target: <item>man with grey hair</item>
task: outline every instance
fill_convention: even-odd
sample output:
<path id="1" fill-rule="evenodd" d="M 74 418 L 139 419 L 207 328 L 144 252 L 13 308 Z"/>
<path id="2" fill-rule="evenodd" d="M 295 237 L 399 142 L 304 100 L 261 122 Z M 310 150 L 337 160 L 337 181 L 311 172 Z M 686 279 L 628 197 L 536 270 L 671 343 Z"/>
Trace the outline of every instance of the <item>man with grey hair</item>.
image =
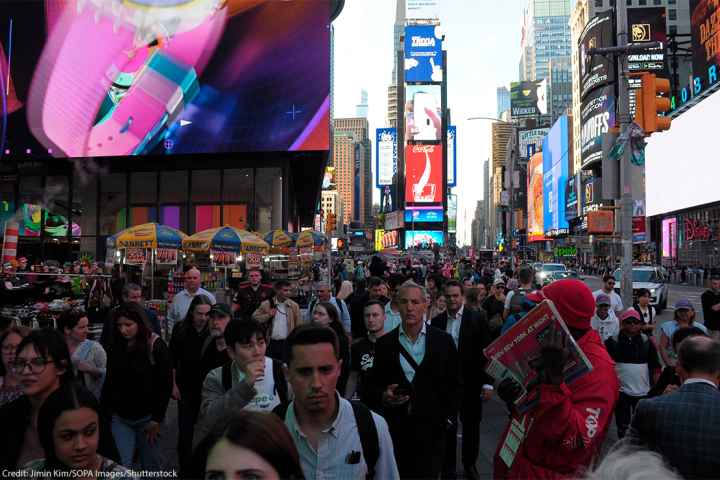
<path id="1" fill-rule="evenodd" d="M 135 303 L 139 305 L 144 309 L 150 323 L 150 327 L 154 333 L 161 335 L 161 326 L 157 315 L 153 310 L 146 308 L 142 292 L 142 287 L 134 283 L 128 283 L 123 286 L 122 293 L 122 301 L 125 303 Z M 112 342 L 114 328 L 112 310 L 104 322 L 100 340 L 101 345 L 107 350 Z"/>
<path id="2" fill-rule="evenodd" d="M 381 410 L 389 425 L 401 478 L 437 478 L 441 472 L 448 421 L 456 413 L 459 384 L 458 371 L 458 354 L 452 335 L 425 324 L 425 315 L 428 307 L 425 289 L 413 282 L 406 282 L 397 291 L 397 303 L 401 318 L 401 325 L 377 340 L 373 366 L 369 377 L 374 404 L 381 405 Z"/>
<path id="3" fill-rule="evenodd" d="M 720 343 L 706 336 L 691 336 L 682 341 L 678 350 L 678 361 L 676 369 L 683 383 L 682 387 L 675 392 L 639 402 L 632 420 L 628 436 L 631 443 L 645 446 L 659 453 L 685 478 L 717 478 L 720 468 L 720 456 L 717 451 L 720 440 L 720 392 L 718 388 L 720 381 Z"/>

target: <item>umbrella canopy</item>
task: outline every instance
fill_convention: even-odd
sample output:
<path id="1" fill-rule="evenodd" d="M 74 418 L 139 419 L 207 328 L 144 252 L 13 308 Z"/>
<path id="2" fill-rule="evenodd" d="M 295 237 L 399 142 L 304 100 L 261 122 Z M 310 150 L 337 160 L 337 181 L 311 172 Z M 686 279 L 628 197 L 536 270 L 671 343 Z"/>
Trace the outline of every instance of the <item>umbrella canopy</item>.
<path id="1" fill-rule="evenodd" d="M 327 238 L 322 234 L 313 230 L 307 230 L 300 233 L 299 234 L 296 241 L 296 246 L 299 248 L 306 248 L 311 247 L 315 249 L 321 249 L 325 246 L 327 242 Z"/>
<path id="2" fill-rule="evenodd" d="M 294 234 L 284 231 L 280 229 L 276 229 L 265 234 L 264 239 L 270 246 L 271 250 L 278 251 L 287 251 L 294 243 L 295 238 Z"/>
<path id="3" fill-rule="evenodd" d="M 151 249 L 164 248 L 177 249 L 181 247 L 183 240 L 187 238 L 186 234 L 174 228 L 168 226 L 155 223 L 146 223 L 126 229 L 108 238 L 107 243 L 108 247 L 120 249 L 131 248 L 146 248 Z"/>
<path id="4" fill-rule="evenodd" d="M 183 249 L 190 252 L 207 252 L 214 250 L 228 252 L 259 253 L 264 254 L 268 253 L 270 247 L 269 244 L 256 234 L 248 231 L 229 226 L 224 226 L 210 229 L 199 232 L 186 238 L 182 243 Z"/>

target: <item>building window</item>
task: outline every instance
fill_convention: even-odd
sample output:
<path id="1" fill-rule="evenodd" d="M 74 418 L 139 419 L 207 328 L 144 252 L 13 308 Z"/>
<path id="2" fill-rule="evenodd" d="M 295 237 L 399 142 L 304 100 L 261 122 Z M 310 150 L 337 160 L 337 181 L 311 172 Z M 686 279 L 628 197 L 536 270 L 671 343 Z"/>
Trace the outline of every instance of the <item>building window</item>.
<path id="1" fill-rule="evenodd" d="M 101 194 L 99 201 L 100 211 L 100 235 L 112 235 L 127 227 L 126 216 L 126 174 L 111 174 L 100 176 Z"/>
<path id="2" fill-rule="evenodd" d="M 220 201 L 220 170 L 196 170 L 192 172 L 191 200 L 194 202 L 205 202 Z"/>
<path id="3" fill-rule="evenodd" d="M 595 0 L 595 7 L 602 7 L 603 5 L 603 0 Z"/>
<path id="4" fill-rule="evenodd" d="M 669 9 L 668 12 L 668 19 L 672 21 L 676 21 L 677 19 L 677 10 L 675 9 Z"/>
<path id="5" fill-rule="evenodd" d="M 669 34 L 672 35 L 676 35 L 677 33 L 677 26 L 675 25 L 670 25 L 669 28 Z"/>
<path id="6" fill-rule="evenodd" d="M 638 4 L 641 6 L 646 6 L 647 4 L 647 0 L 639 0 Z"/>
<path id="7" fill-rule="evenodd" d="M 160 193 L 159 197 L 161 203 L 175 203 L 182 204 L 187 202 L 188 195 L 187 186 L 187 171 L 166 171 L 160 173 Z"/>

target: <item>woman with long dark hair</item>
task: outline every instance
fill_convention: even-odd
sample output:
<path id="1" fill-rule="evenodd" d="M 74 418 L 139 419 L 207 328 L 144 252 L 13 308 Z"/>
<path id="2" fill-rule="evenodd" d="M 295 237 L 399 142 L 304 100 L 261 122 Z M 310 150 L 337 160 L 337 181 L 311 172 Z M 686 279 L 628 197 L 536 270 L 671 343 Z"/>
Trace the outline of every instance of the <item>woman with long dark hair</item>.
<path id="1" fill-rule="evenodd" d="M 239 411 L 229 419 L 223 419 L 217 422 L 211 431 L 198 445 L 193 455 L 191 474 L 192 478 L 218 479 L 233 478 L 294 479 L 304 479 L 300 464 L 298 451 L 287 428 L 281 419 L 276 414 L 247 411 Z"/>
<path id="2" fill-rule="evenodd" d="M 109 348 L 107 374 L 101 399 L 104 407 L 112 414 L 112 433 L 119 450 L 121 463 L 130 469 L 135 451 L 139 451 L 140 467 L 145 470 L 158 470 L 160 466 L 158 451 L 158 435 L 165 416 L 172 388 L 171 363 L 168 348 L 159 336 L 152 332 L 144 308 L 134 303 L 125 303 L 113 310 L 113 322 L 114 328 L 113 341 Z"/>
<path id="3" fill-rule="evenodd" d="M 312 314 L 312 322 L 328 327 L 335 331 L 339 339 L 340 355 L 342 362 L 341 373 L 338 379 L 336 390 L 343 396 L 345 392 L 350 370 L 350 348 L 349 339 L 342 325 L 337 308 L 332 304 L 328 302 L 320 302 L 315 305 Z"/>
<path id="4" fill-rule="evenodd" d="M 203 363 L 203 356 L 215 346 L 208 326 L 209 314 L 214 302 L 205 295 L 200 294 L 195 296 L 191 302 L 184 320 L 174 326 L 170 343 L 170 349 L 173 365 L 173 396 L 178 402 L 178 456 L 180 463 L 180 475 L 185 477 L 192 451 L 194 428 L 199 414 L 202 396 L 202 386 L 207 374 L 207 367 Z"/>
<path id="5" fill-rule="evenodd" d="M 69 477 L 74 471 L 73 478 L 95 478 L 101 476 L 91 472 L 102 472 L 108 476 L 127 478 L 135 478 L 128 470 L 112 460 L 98 453 L 102 436 L 110 433 L 105 431 L 109 426 L 102 419 L 98 402 L 94 394 L 78 383 L 72 382 L 59 388 L 48 397 L 40 409 L 38 417 L 38 431 L 40 442 L 45 453 L 44 458 L 35 460 L 24 466 L 25 470 L 32 473 L 34 477 L 43 479 L 58 478 L 62 472 Z M 44 476 L 37 476 L 44 471 Z M 88 472 L 83 476 L 81 472 Z"/>
<path id="6" fill-rule="evenodd" d="M 78 309 L 72 309 L 62 313 L 58 319 L 57 326 L 59 331 L 66 339 L 73 367 L 78 378 L 99 400 L 106 374 L 107 356 L 101 344 L 88 338 L 88 332 L 89 320 L 87 314 Z"/>
<path id="7" fill-rule="evenodd" d="M 43 451 L 39 441 L 37 430 L 37 415 L 45 399 L 62 385 L 72 382 L 74 378 L 69 352 L 64 338 L 54 329 L 47 328 L 33 331 L 21 340 L 16 349 L 16 356 L 11 366 L 22 387 L 23 395 L 0 408 L 0 469 L 14 469 L 43 456 Z"/>

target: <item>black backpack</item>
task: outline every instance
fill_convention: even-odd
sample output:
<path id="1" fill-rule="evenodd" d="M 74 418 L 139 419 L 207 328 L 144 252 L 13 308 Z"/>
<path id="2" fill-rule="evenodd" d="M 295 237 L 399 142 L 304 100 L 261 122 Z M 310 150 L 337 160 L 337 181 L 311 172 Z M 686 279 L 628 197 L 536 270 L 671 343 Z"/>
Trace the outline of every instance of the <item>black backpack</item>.
<path id="1" fill-rule="evenodd" d="M 380 454 L 378 432 L 370 409 L 360 402 L 351 400 L 350 402 L 352 407 L 360 439 L 361 446 L 368 470 L 366 479 L 374 480 L 375 472 L 375 468 Z M 273 413 L 279 416 L 284 423 L 287 411 L 288 404 L 282 403 L 273 409 Z"/>
<path id="2" fill-rule="evenodd" d="M 289 402 L 288 385 L 283 370 L 283 363 L 273 358 L 273 370 L 274 392 L 278 394 L 282 406 L 285 405 Z M 227 362 L 222 366 L 221 375 L 223 388 L 226 392 L 232 388 L 231 362 Z"/>

